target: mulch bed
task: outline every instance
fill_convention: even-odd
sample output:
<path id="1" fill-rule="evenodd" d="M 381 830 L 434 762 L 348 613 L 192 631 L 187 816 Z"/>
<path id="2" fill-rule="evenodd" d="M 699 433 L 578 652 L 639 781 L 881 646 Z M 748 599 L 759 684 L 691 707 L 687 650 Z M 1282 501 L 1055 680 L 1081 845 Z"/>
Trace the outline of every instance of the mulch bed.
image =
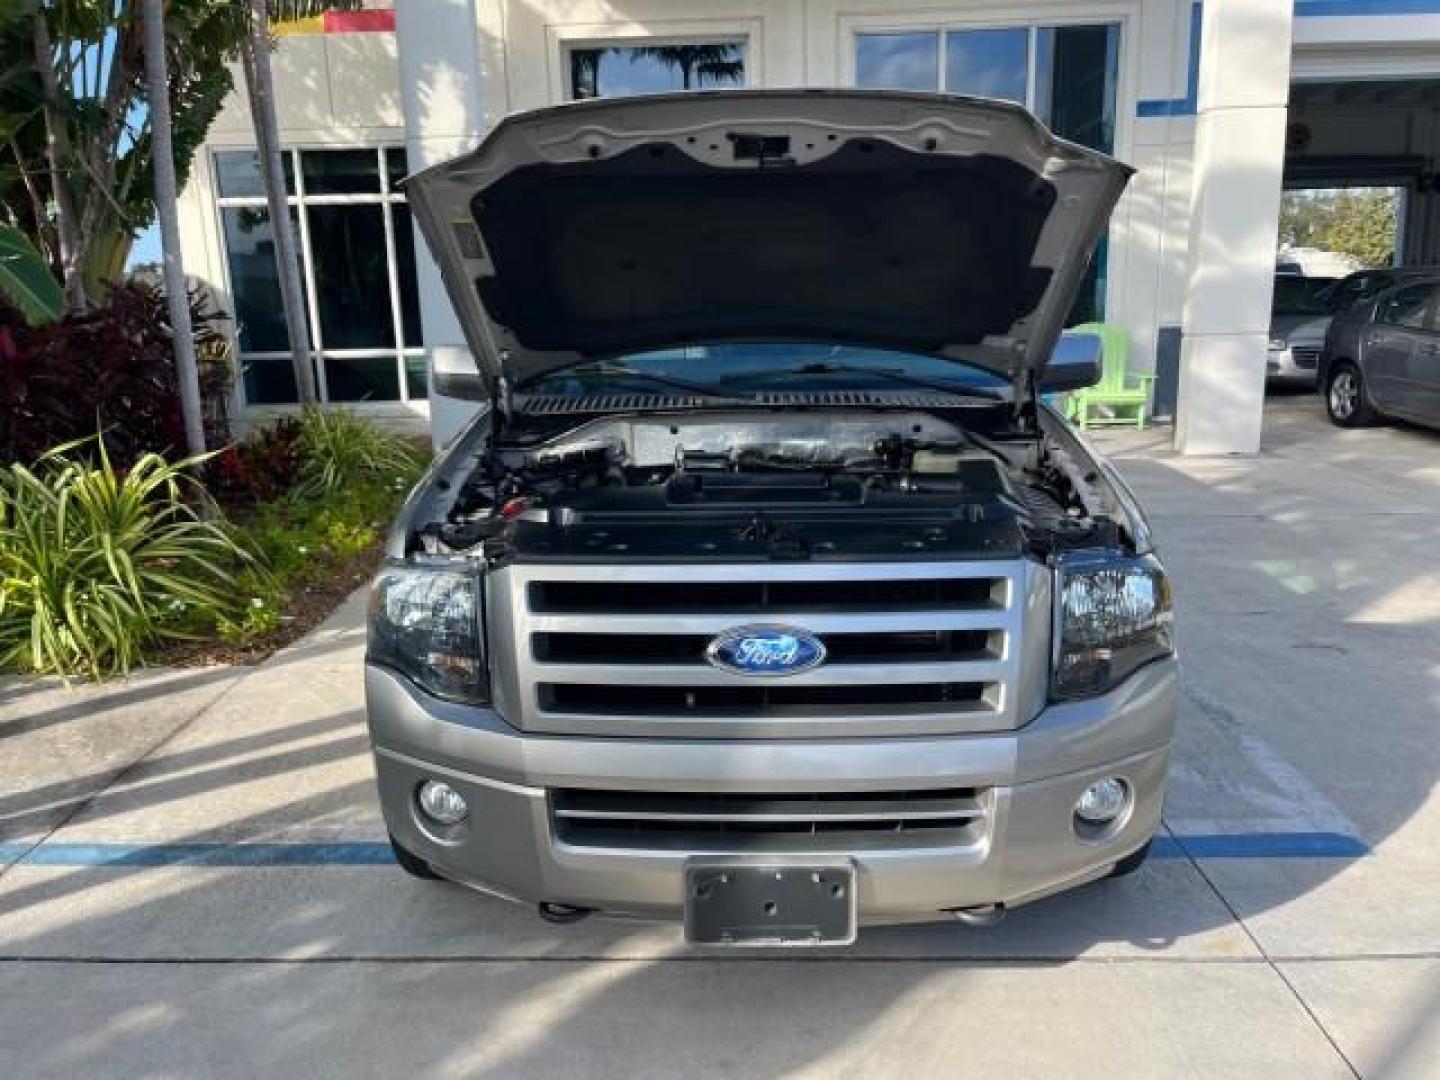
<path id="1" fill-rule="evenodd" d="M 202 667 L 218 665 L 254 665 L 264 660 L 276 651 L 300 638 L 320 624 L 355 590 L 367 582 L 377 571 L 383 559 L 383 539 L 371 548 L 337 564 L 320 584 L 293 588 L 290 592 L 278 627 L 271 633 L 242 645 L 231 645 L 216 638 L 194 641 L 179 641 L 163 646 L 147 659 L 147 666 L 184 667 Z"/>

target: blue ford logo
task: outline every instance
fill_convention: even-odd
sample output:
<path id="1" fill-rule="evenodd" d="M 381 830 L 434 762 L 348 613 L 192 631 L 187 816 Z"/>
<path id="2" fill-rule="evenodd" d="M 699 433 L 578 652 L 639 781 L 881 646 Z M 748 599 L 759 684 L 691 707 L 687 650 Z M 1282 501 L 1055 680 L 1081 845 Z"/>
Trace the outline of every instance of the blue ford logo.
<path id="1" fill-rule="evenodd" d="M 794 627 L 757 625 L 736 628 L 717 637 L 707 646 L 706 657 L 713 666 L 733 673 L 750 676 L 782 676 L 795 674 L 815 668 L 825 661 L 826 648 L 819 639 L 804 631 Z"/>

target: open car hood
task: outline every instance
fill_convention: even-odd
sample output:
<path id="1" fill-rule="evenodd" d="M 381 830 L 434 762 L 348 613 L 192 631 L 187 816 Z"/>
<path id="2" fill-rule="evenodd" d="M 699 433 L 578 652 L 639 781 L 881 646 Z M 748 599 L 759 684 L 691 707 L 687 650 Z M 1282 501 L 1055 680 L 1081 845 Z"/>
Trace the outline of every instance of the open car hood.
<path id="1" fill-rule="evenodd" d="M 1132 170 L 1106 156 L 1058 139 L 1022 108 L 1008 103 L 941 95 L 828 89 L 701 92 L 581 102 L 503 119 L 476 150 L 411 177 L 405 189 L 462 324 L 471 355 L 439 349 L 433 363 L 440 392 L 482 399 L 579 360 L 672 346 L 729 341 L 824 341 L 921 352 L 963 361 L 1011 379 L 1020 389 L 1040 375 L 1055 345 L 1095 247 Z"/>

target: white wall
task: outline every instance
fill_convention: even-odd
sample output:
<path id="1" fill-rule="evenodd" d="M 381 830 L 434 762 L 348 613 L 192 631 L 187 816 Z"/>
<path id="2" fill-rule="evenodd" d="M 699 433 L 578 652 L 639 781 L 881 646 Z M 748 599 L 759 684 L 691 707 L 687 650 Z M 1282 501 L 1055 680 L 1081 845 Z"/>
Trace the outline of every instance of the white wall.
<path id="1" fill-rule="evenodd" d="M 1125 224 L 1125 258 L 1118 275 L 1113 273 L 1107 317 L 1131 331 L 1131 368 L 1142 371 L 1154 370 L 1156 339 L 1162 327 L 1179 325 L 1183 308 L 1192 187 L 1191 169 L 1195 130 L 1192 100 L 1169 115 L 1135 117 L 1133 139 L 1125 160 L 1137 170 L 1117 217 Z M 1191 90 L 1191 5 L 1184 0 L 1168 3 L 1145 3 L 1138 31 L 1138 97 L 1141 101 L 1186 103 Z"/>

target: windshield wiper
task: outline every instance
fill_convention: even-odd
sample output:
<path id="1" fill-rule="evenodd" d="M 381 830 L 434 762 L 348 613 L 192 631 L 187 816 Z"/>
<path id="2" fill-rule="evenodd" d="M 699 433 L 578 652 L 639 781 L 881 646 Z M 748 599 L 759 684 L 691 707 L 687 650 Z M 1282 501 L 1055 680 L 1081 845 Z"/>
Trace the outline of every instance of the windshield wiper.
<path id="1" fill-rule="evenodd" d="M 733 401 L 740 400 L 735 395 L 721 387 L 690 381 L 659 372 L 646 371 L 622 365 L 598 364 L 581 365 L 592 369 L 596 374 L 624 378 L 640 379 L 705 397 Z M 520 389 L 532 391 L 536 383 L 541 383 L 552 376 L 563 373 L 574 374 L 582 368 L 572 367 L 548 372 L 526 382 Z"/>
<path id="2" fill-rule="evenodd" d="M 928 389 L 947 394 L 992 401 L 1004 401 L 1009 399 L 1001 391 L 986 387 L 960 387 L 910 374 L 897 369 L 845 364 L 832 361 L 814 361 L 792 367 L 749 373 L 742 376 L 736 376 L 737 380 L 754 378 L 769 379 L 811 375 L 850 374 L 877 375 L 908 385 Z"/>

